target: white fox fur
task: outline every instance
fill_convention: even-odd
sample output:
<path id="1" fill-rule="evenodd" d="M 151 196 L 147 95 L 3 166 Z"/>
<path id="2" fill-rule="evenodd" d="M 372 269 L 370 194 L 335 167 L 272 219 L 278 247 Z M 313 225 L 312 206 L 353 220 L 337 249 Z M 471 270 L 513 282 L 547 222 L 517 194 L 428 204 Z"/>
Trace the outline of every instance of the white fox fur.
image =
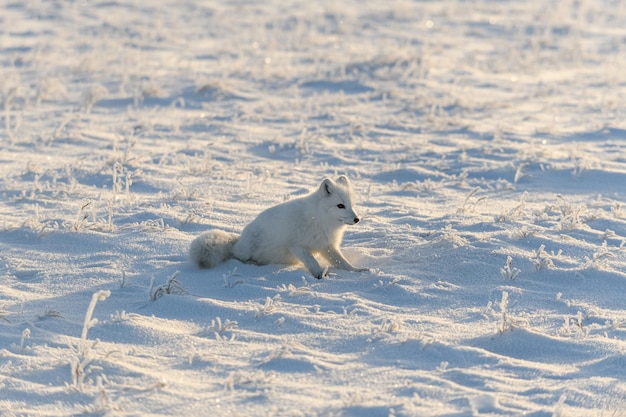
<path id="1" fill-rule="evenodd" d="M 317 190 L 306 196 L 288 201 L 265 210 L 244 228 L 240 236 L 219 230 L 214 230 L 203 233 L 192 242 L 189 251 L 189 257 L 194 264 L 204 268 L 212 268 L 230 258 L 236 258 L 242 262 L 258 264 L 295 264 L 301 261 L 312 275 L 320 280 L 326 273 L 313 255 L 318 254 L 325 258 L 330 264 L 338 268 L 351 271 L 363 271 L 367 269 L 355 268 L 342 254 L 339 248 L 346 226 L 358 223 L 359 219 L 353 207 L 353 193 L 351 185 L 347 177 L 341 176 L 335 181 L 325 178 Z"/>

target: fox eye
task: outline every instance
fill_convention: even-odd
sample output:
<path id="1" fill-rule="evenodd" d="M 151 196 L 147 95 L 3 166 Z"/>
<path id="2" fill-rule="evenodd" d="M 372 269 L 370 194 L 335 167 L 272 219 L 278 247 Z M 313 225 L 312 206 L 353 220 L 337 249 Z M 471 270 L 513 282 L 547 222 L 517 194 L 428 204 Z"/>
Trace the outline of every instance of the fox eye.
<path id="1" fill-rule="evenodd" d="M 345 209 L 345 205 L 343 204 L 339 204 L 338 203 L 337 208 L 341 209 Z"/>

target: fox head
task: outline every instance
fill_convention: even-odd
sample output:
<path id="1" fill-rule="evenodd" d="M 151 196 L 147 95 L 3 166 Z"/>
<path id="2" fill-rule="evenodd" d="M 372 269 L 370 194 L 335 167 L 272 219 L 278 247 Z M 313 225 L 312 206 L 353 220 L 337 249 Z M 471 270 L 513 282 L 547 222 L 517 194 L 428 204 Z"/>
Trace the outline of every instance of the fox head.
<path id="1" fill-rule="evenodd" d="M 318 190 L 320 198 L 321 205 L 327 217 L 336 221 L 341 224 L 348 225 L 352 225 L 357 223 L 361 220 L 354 209 L 353 202 L 353 192 L 351 184 L 346 176 L 341 176 L 335 181 L 329 178 L 323 180 Z"/>

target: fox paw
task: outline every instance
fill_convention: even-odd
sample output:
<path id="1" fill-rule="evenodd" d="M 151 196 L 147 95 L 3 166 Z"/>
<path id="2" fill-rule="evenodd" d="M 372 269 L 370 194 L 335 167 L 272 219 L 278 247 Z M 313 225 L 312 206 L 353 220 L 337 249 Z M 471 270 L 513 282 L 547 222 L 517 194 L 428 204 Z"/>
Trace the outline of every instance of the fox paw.
<path id="1" fill-rule="evenodd" d="M 326 268 L 316 273 L 311 274 L 317 279 L 329 278 L 328 272 L 328 268 Z"/>

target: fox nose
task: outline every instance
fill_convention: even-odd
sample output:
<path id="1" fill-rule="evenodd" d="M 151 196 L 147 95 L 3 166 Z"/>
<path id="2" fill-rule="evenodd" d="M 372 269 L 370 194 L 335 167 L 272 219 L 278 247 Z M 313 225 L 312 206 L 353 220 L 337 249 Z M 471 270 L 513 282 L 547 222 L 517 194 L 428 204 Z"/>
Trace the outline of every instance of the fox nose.
<path id="1" fill-rule="evenodd" d="M 355 216 L 354 221 L 355 224 L 359 222 L 360 220 L 357 216 L 356 218 Z"/>

